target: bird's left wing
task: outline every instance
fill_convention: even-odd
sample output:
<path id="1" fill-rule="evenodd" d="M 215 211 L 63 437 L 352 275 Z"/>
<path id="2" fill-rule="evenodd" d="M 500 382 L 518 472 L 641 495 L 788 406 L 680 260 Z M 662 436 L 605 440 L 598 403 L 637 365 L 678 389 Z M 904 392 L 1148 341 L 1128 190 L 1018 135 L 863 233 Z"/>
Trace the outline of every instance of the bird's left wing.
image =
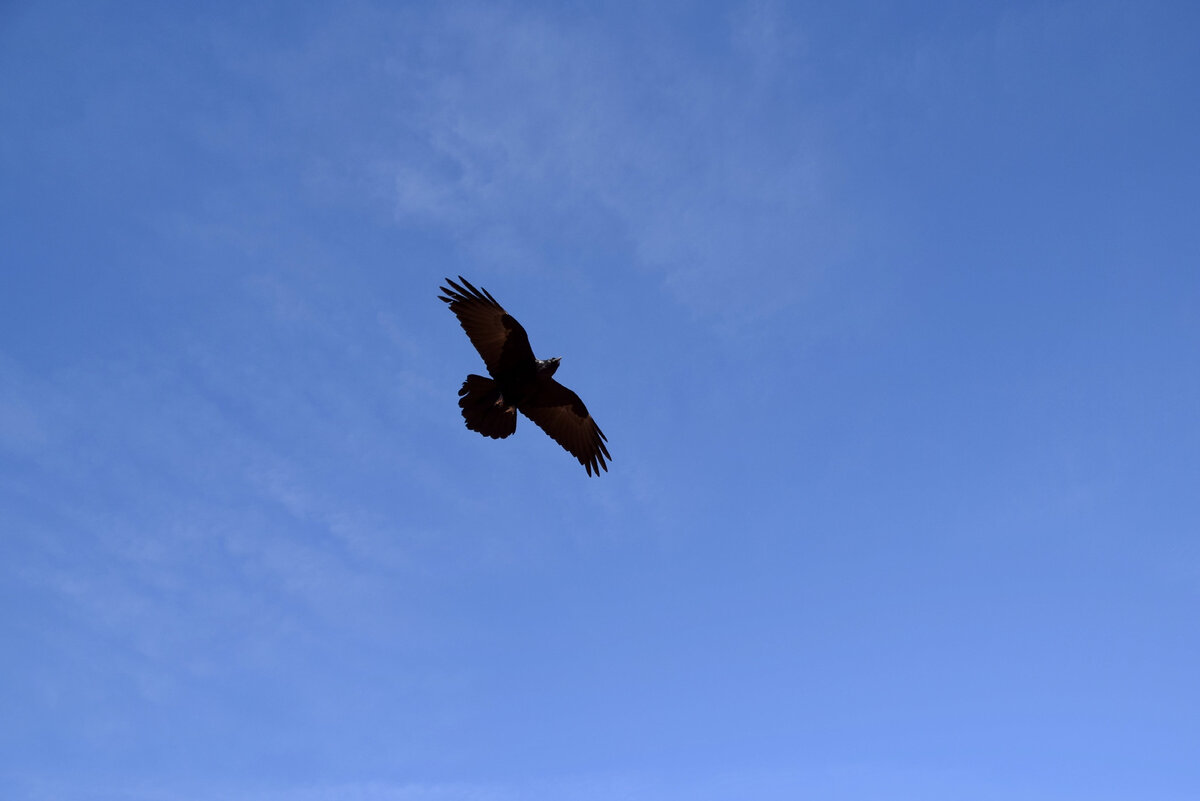
<path id="1" fill-rule="evenodd" d="M 485 290 L 478 289 L 459 275 L 460 284 L 446 278 L 450 288 L 440 287 L 443 294 L 439 298 L 448 304 L 487 366 L 489 373 L 494 377 L 514 371 L 533 369 L 535 360 L 525 329 Z"/>
<path id="2" fill-rule="evenodd" d="M 537 390 L 517 408 L 565 449 L 579 460 L 590 475 L 597 475 L 601 469 L 607 471 L 606 461 L 612 458 L 605 445 L 606 437 L 595 422 L 578 396 L 572 391 L 550 378 L 540 381 Z"/>

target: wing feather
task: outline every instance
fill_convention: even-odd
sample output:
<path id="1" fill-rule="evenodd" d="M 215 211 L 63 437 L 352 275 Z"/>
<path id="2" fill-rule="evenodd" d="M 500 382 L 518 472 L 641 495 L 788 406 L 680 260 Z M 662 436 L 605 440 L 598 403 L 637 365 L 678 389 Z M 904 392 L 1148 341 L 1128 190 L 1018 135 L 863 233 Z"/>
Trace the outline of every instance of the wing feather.
<path id="1" fill-rule="evenodd" d="M 525 330 L 487 291 L 478 289 L 460 275 L 459 283 L 445 279 L 450 288 L 442 287 L 439 299 L 447 303 L 485 363 L 490 374 L 495 378 L 533 369 L 535 359 Z"/>
<path id="2" fill-rule="evenodd" d="M 585 467 L 589 476 L 598 475 L 601 469 L 607 472 L 606 460 L 612 459 L 605 444 L 607 439 L 588 412 L 585 405 L 575 393 L 551 378 L 544 378 L 539 383 L 538 390 L 517 408 L 574 457 Z"/>

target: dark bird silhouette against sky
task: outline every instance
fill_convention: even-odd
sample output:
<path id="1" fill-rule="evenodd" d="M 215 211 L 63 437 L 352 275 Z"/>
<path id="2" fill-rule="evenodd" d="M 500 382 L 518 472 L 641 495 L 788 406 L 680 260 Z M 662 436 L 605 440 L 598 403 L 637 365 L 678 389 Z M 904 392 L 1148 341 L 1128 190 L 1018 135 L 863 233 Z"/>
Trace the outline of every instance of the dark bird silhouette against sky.
<path id="1" fill-rule="evenodd" d="M 485 290 L 478 289 L 459 275 L 459 283 L 445 279 L 450 288 L 442 287 L 439 299 L 447 303 L 484 361 L 491 379 L 470 373 L 459 390 L 459 405 L 468 428 L 490 438 L 505 438 L 516 432 L 517 410 L 524 414 L 577 459 L 591 476 L 608 469 L 606 463 L 611 457 L 605 444 L 606 438 L 577 394 L 552 379 L 561 361 L 558 357 L 542 360 L 534 357 L 525 329 Z"/>

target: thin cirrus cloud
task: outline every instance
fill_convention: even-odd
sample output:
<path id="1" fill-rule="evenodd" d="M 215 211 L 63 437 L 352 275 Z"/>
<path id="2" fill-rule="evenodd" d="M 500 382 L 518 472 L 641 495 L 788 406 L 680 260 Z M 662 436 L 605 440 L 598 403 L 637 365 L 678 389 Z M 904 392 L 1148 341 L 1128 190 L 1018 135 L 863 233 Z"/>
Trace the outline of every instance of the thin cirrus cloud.
<path id="1" fill-rule="evenodd" d="M 699 66 L 692 55 L 669 44 L 630 54 L 628 43 L 601 30 L 493 10 L 468 15 L 448 13 L 430 19 L 419 57 L 395 59 L 390 66 L 402 87 L 415 87 L 403 98 L 414 146 L 383 164 L 394 180 L 396 214 L 402 222 L 438 226 L 451 232 L 472 255 L 486 261 L 538 260 L 528 242 L 554 236 L 580 209 L 611 222 L 608 230 L 640 267 L 658 273 L 677 298 L 703 314 L 753 314 L 788 301 L 835 259 L 845 244 L 836 212 L 829 204 L 826 167 L 831 155 L 821 143 L 819 111 L 784 87 L 794 66 L 775 57 L 780 31 L 769 15 L 755 10 L 731 30 L 720 69 Z M 771 128 L 758 122 L 767 106 L 774 106 Z M 779 289 L 768 297 L 753 288 L 768 281 Z"/>

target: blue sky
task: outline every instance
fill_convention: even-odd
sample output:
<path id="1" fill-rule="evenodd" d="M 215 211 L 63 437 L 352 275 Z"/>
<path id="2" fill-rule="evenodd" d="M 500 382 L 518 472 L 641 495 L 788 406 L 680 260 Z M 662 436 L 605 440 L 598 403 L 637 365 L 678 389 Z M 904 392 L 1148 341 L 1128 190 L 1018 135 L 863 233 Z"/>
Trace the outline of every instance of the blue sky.
<path id="1" fill-rule="evenodd" d="M 1200 12 L 1189 2 L 204 4 L 15 2 L 0 7 L 0 766 L 0 795 L 12 799 L 308 801 L 585 801 L 619 799 L 1195 799 L 1200 788 L 1200 136 Z M 443 277 L 461 275 L 491 291 L 526 327 L 537 355 L 565 357 L 557 378 L 580 393 L 610 439 L 612 470 L 595 479 L 526 420 L 502 443 L 467 432 L 455 406 L 460 381 L 483 366 L 436 292 Z"/>

